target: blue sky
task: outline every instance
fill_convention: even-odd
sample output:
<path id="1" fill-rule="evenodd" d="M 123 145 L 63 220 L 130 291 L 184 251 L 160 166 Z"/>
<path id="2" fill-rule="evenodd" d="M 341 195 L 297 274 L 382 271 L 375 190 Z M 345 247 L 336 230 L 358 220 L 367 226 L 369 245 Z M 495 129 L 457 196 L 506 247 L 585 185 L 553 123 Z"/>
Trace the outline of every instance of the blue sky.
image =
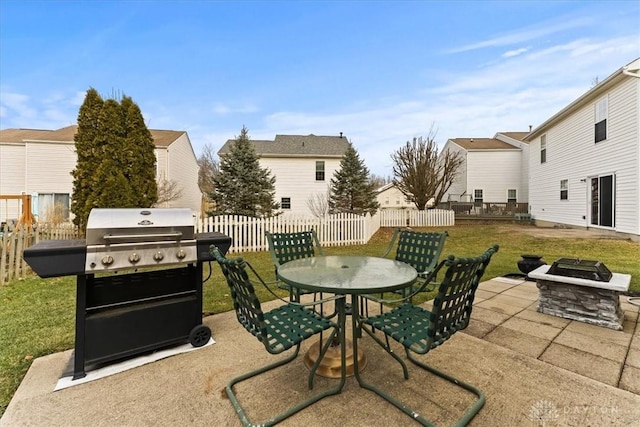
<path id="1" fill-rule="evenodd" d="M 278 134 L 347 135 L 374 174 L 391 175 L 391 153 L 415 136 L 426 135 L 433 125 L 440 146 L 450 137 L 491 137 L 498 131 L 525 131 L 538 125 L 591 88 L 596 77 L 600 80 L 640 56 L 640 1 L 248 1 L 27 1 L 0 0 L 0 128 L 57 129 L 74 123 L 87 89 L 94 86 L 105 98 L 129 94 L 141 108 L 149 129 L 187 130 L 197 156 L 206 144 L 217 151 L 226 140 L 237 135 L 245 124 L 252 139 L 272 139 Z"/>

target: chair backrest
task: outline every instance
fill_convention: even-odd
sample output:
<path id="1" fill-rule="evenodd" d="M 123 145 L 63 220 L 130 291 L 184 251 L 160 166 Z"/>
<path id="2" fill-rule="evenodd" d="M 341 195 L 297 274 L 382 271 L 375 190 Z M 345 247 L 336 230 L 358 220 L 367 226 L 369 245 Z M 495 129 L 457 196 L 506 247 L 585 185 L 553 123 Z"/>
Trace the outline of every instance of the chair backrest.
<path id="1" fill-rule="evenodd" d="M 397 229 L 392 239 L 388 252 L 390 251 L 397 237 L 398 242 L 395 259 L 410 265 L 415 268 L 418 273 L 424 273 L 434 269 L 438 263 L 438 261 L 443 249 L 445 240 L 448 234 L 447 232 L 422 232 L 405 229 Z"/>
<path id="2" fill-rule="evenodd" d="M 433 348 L 448 340 L 455 332 L 466 328 L 469 322 L 476 289 L 491 259 L 492 255 L 498 251 L 498 245 L 494 245 L 478 257 L 470 258 L 455 258 L 452 254 L 443 262 L 447 269 L 444 278 L 439 287 L 437 296 L 434 300 L 430 316 L 430 325 L 427 333 L 428 337 L 427 348 Z"/>
<path id="3" fill-rule="evenodd" d="M 217 247 L 213 246 L 210 251 L 220 266 L 230 289 L 234 309 L 237 319 L 244 328 L 252 334 L 267 347 L 268 334 L 263 312 L 261 306 L 260 302 L 255 292 L 255 288 L 250 280 L 246 270 L 247 264 L 242 258 L 228 259 L 224 257 Z"/>
<path id="4" fill-rule="evenodd" d="M 275 233 L 265 232 L 269 245 L 269 249 L 273 262 L 276 267 L 293 260 L 303 258 L 312 257 L 318 255 L 323 255 L 322 248 L 317 237 L 315 230 L 290 233 Z"/>

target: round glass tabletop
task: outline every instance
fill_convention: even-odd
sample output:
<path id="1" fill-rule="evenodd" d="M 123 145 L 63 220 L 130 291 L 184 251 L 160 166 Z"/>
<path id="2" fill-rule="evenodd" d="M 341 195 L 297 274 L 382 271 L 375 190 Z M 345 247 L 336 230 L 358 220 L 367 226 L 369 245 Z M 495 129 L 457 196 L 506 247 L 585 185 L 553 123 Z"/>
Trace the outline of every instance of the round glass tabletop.
<path id="1" fill-rule="evenodd" d="M 288 262 L 279 267 L 277 275 L 281 280 L 290 285 L 318 292 L 327 292 L 339 294 L 361 294 L 385 292 L 403 288 L 416 280 L 417 272 L 413 267 L 398 261 L 375 257 L 357 256 L 320 256 L 300 259 Z"/>

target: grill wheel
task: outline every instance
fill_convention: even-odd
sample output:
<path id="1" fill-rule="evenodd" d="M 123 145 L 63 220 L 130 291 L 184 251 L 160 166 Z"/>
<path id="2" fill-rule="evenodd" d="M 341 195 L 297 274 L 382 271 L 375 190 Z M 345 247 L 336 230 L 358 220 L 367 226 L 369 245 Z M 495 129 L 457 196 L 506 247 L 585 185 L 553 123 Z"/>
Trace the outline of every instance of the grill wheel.
<path id="1" fill-rule="evenodd" d="M 208 343 L 208 342 L 211 337 L 211 332 L 210 328 L 204 325 L 196 325 L 191 331 L 189 335 L 189 341 L 193 347 L 200 347 Z"/>

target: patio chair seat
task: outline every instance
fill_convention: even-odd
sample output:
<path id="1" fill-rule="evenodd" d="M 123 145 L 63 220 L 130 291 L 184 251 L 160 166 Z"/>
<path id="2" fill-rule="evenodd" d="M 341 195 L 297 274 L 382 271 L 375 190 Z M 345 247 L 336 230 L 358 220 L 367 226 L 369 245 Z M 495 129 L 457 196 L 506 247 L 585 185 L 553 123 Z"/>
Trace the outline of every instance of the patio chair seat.
<path id="1" fill-rule="evenodd" d="M 291 348 L 306 339 L 333 326 L 332 322 L 310 310 L 296 305 L 288 304 L 264 313 L 264 321 L 267 333 L 266 337 L 260 337 L 260 332 L 256 331 L 254 335 L 258 336 L 258 340 L 263 340 L 272 353 L 278 353 Z"/>

